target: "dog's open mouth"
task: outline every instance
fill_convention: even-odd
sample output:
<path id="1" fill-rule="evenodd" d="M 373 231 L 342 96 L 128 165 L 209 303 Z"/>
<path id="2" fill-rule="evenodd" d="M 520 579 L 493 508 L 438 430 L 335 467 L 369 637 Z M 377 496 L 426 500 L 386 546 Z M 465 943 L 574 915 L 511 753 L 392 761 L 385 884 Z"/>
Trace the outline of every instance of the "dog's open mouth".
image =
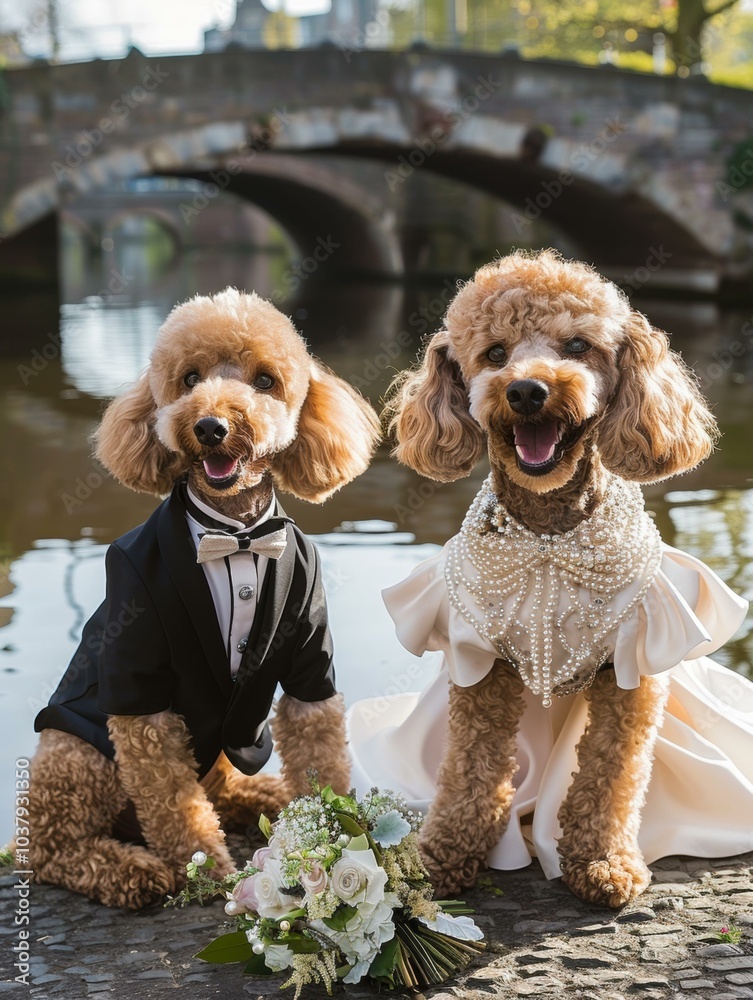
<path id="1" fill-rule="evenodd" d="M 519 468 L 529 476 L 542 476 L 552 471 L 582 435 L 589 421 L 587 421 L 574 427 L 564 422 L 550 420 L 546 421 L 519 423 L 512 428 L 512 439 Z"/>
<path id="2" fill-rule="evenodd" d="M 203 459 L 202 463 L 207 481 L 214 489 L 222 489 L 232 486 L 238 479 L 241 469 L 241 460 L 219 453 L 212 453 Z"/>

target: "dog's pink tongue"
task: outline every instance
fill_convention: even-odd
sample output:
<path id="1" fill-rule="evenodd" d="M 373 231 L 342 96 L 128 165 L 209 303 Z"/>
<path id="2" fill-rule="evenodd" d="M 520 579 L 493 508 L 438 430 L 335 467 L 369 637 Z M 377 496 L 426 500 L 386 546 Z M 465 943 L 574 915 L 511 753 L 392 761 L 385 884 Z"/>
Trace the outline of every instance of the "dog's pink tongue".
<path id="1" fill-rule="evenodd" d="M 515 425 L 514 434 L 516 451 L 523 462 L 529 465 L 541 465 L 552 459 L 559 436 L 559 429 L 557 424 L 552 421 L 541 423 L 529 423 Z"/>
<path id="2" fill-rule="evenodd" d="M 211 455 L 204 459 L 203 463 L 207 476 L 213 479 L 225 479 L 232 475 L 235 470 L 237 460 L 218 454 L 216 455 Z"/>

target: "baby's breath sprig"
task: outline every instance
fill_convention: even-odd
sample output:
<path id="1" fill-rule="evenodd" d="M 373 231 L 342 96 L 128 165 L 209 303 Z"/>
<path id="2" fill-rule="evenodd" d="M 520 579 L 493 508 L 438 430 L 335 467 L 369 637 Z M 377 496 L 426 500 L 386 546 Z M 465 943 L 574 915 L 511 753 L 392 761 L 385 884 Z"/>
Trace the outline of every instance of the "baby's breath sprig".
<path id="1" fill-rule="evenodd" d="M 409 808 L 407 801 L 400 795 L 388 790 L 380 790 L 374 786 L 364 797 L 360 803 L 358 820 L 369 828 L 380 815 L 395 810 L 406 819 L 415 833 L 419 830 L 423 821 L 422 815 Z"/>
<path id="2" fill-rule="evenodd" d="M 233 890 L 238 881 L 249 873 L 245 871 L 231 873 L 220 880 L 216 879 L 212 873 L 216 866 L 214 859 L 201 852 L 196 852 L 186 866 L 187 882 L 182 891 L 175 896 L 168 896 L 165 906 L 174 906 L 183 907 L 189 903 L 194 901 L 202 905 L 206 902 L 218 897 L 226 898 Z"/>

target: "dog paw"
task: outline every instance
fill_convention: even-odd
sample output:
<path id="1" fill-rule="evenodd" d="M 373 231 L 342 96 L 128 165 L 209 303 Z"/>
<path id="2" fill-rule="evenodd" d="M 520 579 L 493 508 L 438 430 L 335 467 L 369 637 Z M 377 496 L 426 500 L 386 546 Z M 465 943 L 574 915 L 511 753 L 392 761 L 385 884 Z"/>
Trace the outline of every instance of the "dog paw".
<path id="1" fill-rule="evenodd" d="M 136 857 L 124 860 L 115 868 L 108 868 L 95 887 L 94 896 L 106 906 L 139 910 L 151 905 L 162 902 L 167 895 L 176 892 L 179 887 L 179 880 L 162 861 L 150 855 L 148 858 Z"/>
<path id="2" fill-rule="evenodd" d="M 421 857 L 434 890 L 435 898 L 442 899 L 454 897 L 463 890 L 471 888 L 475 885 L 480 867 L 480 861 L 464 857 L 439 859 L 425 845 L 421 845 Z"/>
<path id="3" fill-rule="evenodd" d="M 562 860 L 562 878 L 565 883 L 577 897 L 586 902 L 613 908 L 619 908 L 642 893 L 651 882 L 651 874 L 640 855 L 620 854 L 608 853 L 604 858 L 593 860 Z"/>

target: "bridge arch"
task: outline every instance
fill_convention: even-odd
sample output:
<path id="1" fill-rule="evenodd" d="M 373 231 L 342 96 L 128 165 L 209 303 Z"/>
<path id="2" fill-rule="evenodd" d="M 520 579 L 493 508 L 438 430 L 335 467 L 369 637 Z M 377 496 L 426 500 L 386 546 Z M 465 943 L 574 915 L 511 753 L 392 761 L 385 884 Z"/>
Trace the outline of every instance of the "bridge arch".
<path id="1" fill-rule="evenodd" d="M 430 155 L 414 158 L 422 165 L 411 169 L 411 154 L 421 147 L 415 145 L 381 144 L 346 141 L 306 152 L 378 159 L 390 163 L 394 172 L 403 167 L 407 176 L 410 169 L 425 170 L 449 179 L 462 182 L 504 201 L 513 208 L 513 223 L 522 237 L 529 222 L 541 219 L 552 224 L 581 248 L 584 258 L 594 262 L 616 279 L 646 269 L 647 263 L 654 269 L 657 258 L 672 273 L 672 281 L 683 283 L 682 271 L 688 287 L 707 291 L 715 288 L 718 257 L 697 235 L 636 188 L 603 184 L 557 165 L 527 161 L 521 157 L 498 156 L 457 145 L 434 150 Z"/>
<path id="2" fill-rule="evenodd" d="M 327 274 L 375 274 L 394 277 L 403 273 L 402 256 L 394 228 L 394 219 L 368 190 L 337 173 L 296 158 L 236 151 L 245 148 L 245 130 L 239 122 L 217 129 L 210 126 L 178 134 L 93 158 L 62 183 L 50 178 L 31 183 L 17 192 L 5 214 L 6 230 L 10 230 L 6 244 L 46 225 L 46 220 L 60 212 L 77 196 L 127 180 L 152 176 L 193 178 L 203 183 L 201 192 L 186 192 L 185 221 L 222 191 L 236 193 L 280 221 L 304 256 L 317 248 L 320 239 L 336 251 L 328 260 Z M 179 236 L 171 219 L 167 220 L 173 234 Z"/>
<path id="3" fill-rule="evenodd" d="M 520 154 L 520 140 L 526 131 L 518 124 L 496 121 L 496 139 L 506 131 L 508 138 L 485 149 L 463 125 L 430 149 L 387 115 L 384 121 L 368 112 L 327 117 L 323 109 L 303 113 L 275 138 L 271 151 L 248 151 L 246 128 L 242 122 L 219 123 L 165 136 L 91 159 L 80 167 L 67 186 L 49 179 L 29 185 L 14 196 L 11 215 L 18 231 L 65 205 L 69 197 L 131 178 L 154 176 L 192 177 L 204 185 L 198 195 L 187 194 L 185 213 L 197 212 L 222 190 L 237 194 L 269 213 L 288 231 L 304 257 L 327 243 L 327 276 L 366 273 L 397 277 L 405 271 L 398 236 L 386 192 L 373 192 L 314 160 L 315 154 L 392 162 L 394 171 L 420 169 L 469 184 L 516 206 L 521 235 L 528 220 L 540 216 L 577 241 L 585 256 L 619 280 L 660 259 L 663 279 L 672 271 L 676 286 L 714 292 L 718 281 L 719 257 L 697 232 L 670 213 L 637 184 L 623 181 L 632 167 L 624 157 L 610 170 L 577 172 L 571 167 L 573 146 L 562 142 L 559 159 L 548 151 L 535 160 Z"/>

